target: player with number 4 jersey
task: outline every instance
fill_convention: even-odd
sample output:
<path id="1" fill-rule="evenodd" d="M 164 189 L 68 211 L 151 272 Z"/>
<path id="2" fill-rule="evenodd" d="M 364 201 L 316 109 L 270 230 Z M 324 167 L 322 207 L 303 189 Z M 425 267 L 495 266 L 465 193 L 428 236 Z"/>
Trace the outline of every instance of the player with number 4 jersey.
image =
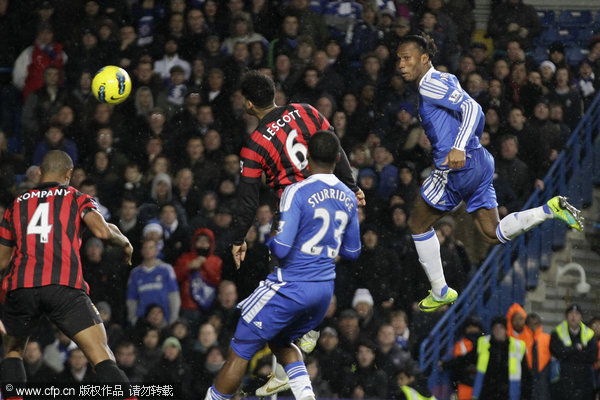
<path id="1" fill-rule="evenodd" d="M 88 287 L 83 278 L 79 251 L 81 244 L 80 230 L 85 226 L 97 237 L 123 249 L 126 263 L 131 264 L 132 247 L 129 241 L 115 225 L 106 223 L 93 199 L 71 187 L 69 183 L 73 170 L 73 161 L 66 153 L 53 149 L 45 155 L 40 166 L 41 182 L 39 186 L 18 196 L 7 209 L 0 224 L 0 272 L 4 274 L 1 291 L 4 296 L 3 321 L 6 330 L 3 334 L 4 357 L 0 366 L 0 380 L 2 384 L 2 398 L 10 400 L 23 400 L 13 389 L 24 386 L 26 379 L 26 374 L 23 364 L 23 354 L 30 335 L 35 334 L 41 317 L 45 316 L 78 345 L 95 369 L 99 383 L 121 384 L 123 388 L 122 398 L 136 399 L 129 392 L 129 382 L 127 376 L 116 365 L 113 354 L 108 346 L 106 332 L 99 313 L 87 295 Z"/>

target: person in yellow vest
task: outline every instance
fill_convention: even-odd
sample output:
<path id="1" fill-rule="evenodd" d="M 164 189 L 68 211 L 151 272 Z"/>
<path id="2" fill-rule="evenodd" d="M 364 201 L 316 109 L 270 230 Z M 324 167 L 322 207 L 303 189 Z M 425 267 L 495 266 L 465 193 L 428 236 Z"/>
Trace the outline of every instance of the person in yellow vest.
<path id="1" fill-rule="evenodd" d="M 395 400 L 437 400 L 430 392 L 427 386 L 427 380 L 416 367 L 406 367 L 397 371 L 396 376 L 397 389 L 396 392 L 392 394 L 391 398 Z"/>
<path id="2" fill-rule="evenodd" d="M 541 317 L 536 313 L 529 313 L 526 319 L 526 324 L 524 328 L 525 336 L 525 341 L 527 349 L 526 356 L 531 371 L 532 383 L 531 385 L 532 389 L 531 400 L 547 400 L 551 398 L 550 391 L 550 370 L 551 366 L 550 341 L 550 335 L 542 331 L 542 324 Z"/>
<path id="3" fill-rule="evenodd" d="M 552 400 L 574 399 L 581 400 L 594 400 L 594 390 L 593 367 L 598 358 L 598 343 L 594 338 L 594 331 L 582 323 L 582 310 L 578 304 L 572 304 L 566 310 L 566 320 L 559 324 L 551 334 L 550 347 L 551 354 L 560 362 L 560 377 L 556 383 L 552 385 Z"/>
<path id="4" fill-rule="evenodd" d="M 507 324 L 505 316 L 495 316 L 491 324 L 491 335 L 480 337 L 477 342 L 477 373 L 473 389 L 473 399 L 482 400 L 529 400 L 530 390 L 530 374 L 525 355 L 526 347 L 523 341 L 507 335 Z"/>
<path id="5" fill-rule="evenodd" d="M 587 324 L 593 331 L 595 335 L 594 338 L 598 343 L 600 349 L 600 317 L 596 316 L 589 320 Z M 600 351 L 599 349 L 598 360 L 594 364 L 594 369 L 596 388 L 596 395 L 598 398 L 598 394 L 600 394 Z"/>
<path id="6" fill-rule="evenodd" d="M 483 334 L 483 327 L 481 321 L 476 316 L 468 316 L 463 325 L 462 335 L 454 345 L 453 358 L 440 364 L 443 369 L 451 372 L 453 381 L 456 385 L 457 395 L 458 400 L 472 400 L 473 385 L 476 374 L 476 369 L 477 355 L 473 350 L 476 346 L 477 341 Z"/>

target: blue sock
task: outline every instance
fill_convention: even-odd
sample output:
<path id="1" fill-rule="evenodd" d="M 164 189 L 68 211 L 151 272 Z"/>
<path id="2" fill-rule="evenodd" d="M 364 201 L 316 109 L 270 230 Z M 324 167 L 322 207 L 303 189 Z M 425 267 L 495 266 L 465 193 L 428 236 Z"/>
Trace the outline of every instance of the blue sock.
<path id="1" fill-rule="evenodd" d="M 205 400 L 227 400 L 232 398 L 234 394 L 223 394 L 216 390 L 214 384 L 208 389 L 207 394 Z"/>
<path id="2" fill-rule="evenodd" d="M 289 378 L 289 383 L 295 398 L 300 400 L 310 394 L 314 397 L 314 395 L 311 384 L 306 367 L 303 361 L 298 361 L 289 364 L 285 366 L 285 370 Z"/>

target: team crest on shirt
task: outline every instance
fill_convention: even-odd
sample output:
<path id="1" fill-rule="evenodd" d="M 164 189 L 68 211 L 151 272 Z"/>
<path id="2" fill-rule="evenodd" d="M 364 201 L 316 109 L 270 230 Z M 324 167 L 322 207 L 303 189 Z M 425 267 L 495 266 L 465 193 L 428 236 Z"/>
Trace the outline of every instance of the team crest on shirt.
<path id="1" fill-rule="evenodd" d="M 454 104 L 455 104 L 459 103 L 462 99 L 464 94 L 457 90 L 455 90 L 450 94 L 449 98 L 449 102 L 450 101 Z"/>

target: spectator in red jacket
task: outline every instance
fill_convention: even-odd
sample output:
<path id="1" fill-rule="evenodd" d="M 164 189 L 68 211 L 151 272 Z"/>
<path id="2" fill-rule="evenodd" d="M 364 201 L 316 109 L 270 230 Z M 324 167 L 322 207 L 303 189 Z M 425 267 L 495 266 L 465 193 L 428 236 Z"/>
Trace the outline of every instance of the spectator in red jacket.
<path id="1" fill-rule="evenodd" d="M 221 281 L 222 259 L 214 254 L 215 248 L 215 237 L 212 230 L 205 228 L 198 228 L 192 237 L 190 251 L 181 255 L 177 260 L 174 266 L 175 272 L 180 289 L 181 303 L 181 316 L 189 321 L 193 333 L 199 324 L 203 311 L 210 309 L 216 296 L 216 288 Z"/>

